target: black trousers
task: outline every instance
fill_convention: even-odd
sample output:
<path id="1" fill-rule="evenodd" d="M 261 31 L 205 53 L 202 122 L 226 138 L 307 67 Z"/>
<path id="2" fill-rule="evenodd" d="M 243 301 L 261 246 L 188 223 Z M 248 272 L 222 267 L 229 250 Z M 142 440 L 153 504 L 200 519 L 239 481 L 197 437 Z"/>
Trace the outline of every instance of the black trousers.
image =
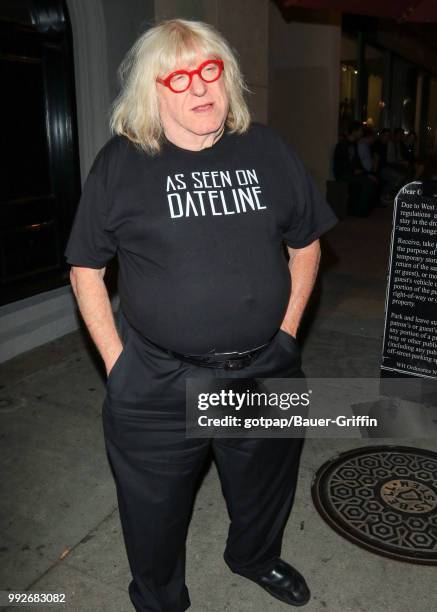
<path id="1" fill-rule="evenodd" d="M 238 371 L 208 369 L 181 362 L 142 337 L 128 323 L 119 309 L 118 326 L 125 347 L 109 374 L 103 410 L 103 427 L 107 454 L 116 485 L 120 517 L 127 554 L 133 579 L 129 586 L 130 598 L 136 610 L 143 612 L 181 612 L 191 605 L 185 581 L 185 542 L 197 481 L 208 454 L 212 448 L 231 520 L 224 556 L 226 562 L 232 571 L 248 576 L 270 569 L 280 554 L 283 531 L 293 502 L 302 439 L 233 438 L 195 439 L 185 437 L 185 378 L 190 377 L 218 377 L 234 378 L 303 376 L 300 367 L 300 352 L 296 341 L 284 332 L 279 331 L 264 351 L 247 367 Z"/>

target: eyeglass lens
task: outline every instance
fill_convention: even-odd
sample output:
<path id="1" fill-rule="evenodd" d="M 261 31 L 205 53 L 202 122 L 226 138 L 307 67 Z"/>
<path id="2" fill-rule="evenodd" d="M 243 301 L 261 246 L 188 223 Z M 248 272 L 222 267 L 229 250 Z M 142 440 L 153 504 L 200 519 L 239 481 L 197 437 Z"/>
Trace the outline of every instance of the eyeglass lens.
<path id="1" fill-rule="evenodd" d="M 218 77 L 220 70 L 219 66 L 212 62 L 204 65 L 200 73 L 201 78 L 206 82 L 214 81 Z M 174 75 L 170 81 L 170 84 L 173 89 L 182 91 L 188 88 L 190 81 L 190 75 L 182 73 Z"/>

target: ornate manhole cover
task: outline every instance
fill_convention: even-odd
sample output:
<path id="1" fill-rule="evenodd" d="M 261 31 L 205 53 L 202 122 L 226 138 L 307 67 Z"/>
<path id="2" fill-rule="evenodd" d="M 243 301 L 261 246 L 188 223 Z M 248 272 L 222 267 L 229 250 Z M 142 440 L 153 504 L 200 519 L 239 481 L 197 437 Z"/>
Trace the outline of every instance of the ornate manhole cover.
<path id="1" fill-rule="evenodd" d="M 356 449 L 344 453 L 321 466 L 316 474 L 312 487 L 313 501 L 322 518 L 333 528 L 347 539 L 375 553 L 406 562 L 437 565 L 437 453 L 416 448 L 396 446 L 376 446 Z"/>

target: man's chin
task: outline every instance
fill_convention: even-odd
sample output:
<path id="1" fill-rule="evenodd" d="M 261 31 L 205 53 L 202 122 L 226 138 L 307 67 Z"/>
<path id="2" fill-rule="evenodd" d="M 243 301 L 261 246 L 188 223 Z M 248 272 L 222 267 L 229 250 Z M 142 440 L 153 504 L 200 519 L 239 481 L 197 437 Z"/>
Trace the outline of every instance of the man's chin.
<path id="1" fill-rule="evenodd" d="M 201 128 L 197 127 L 192 130 L 193 134 L 200 137 L 215 136 L 219 134 L 222 130 L 222 125 L 221 123 L 212 127 L 207 127 Z"/>

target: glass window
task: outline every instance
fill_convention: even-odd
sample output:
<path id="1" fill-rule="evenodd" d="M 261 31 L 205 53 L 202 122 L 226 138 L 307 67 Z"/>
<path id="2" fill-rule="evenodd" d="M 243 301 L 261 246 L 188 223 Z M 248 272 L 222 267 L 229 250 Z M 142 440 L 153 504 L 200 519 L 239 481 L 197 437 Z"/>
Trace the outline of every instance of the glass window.
<path id="1" fill-rule="evenodd" d="M 340 97 L 339 120 L 339 134 L 346 134 L 349 124 L 354 118 L 357 93 L 358 73 L 357 67 L 358 47 L 356 40 L 343 35 L 341 42 L 340 82 Z"/>
<path id="2" fill-rule="evenodd" d="M 366 120 L 367 125 L 379 130 L 382 126 L 382 121 L 383 111 L 385 104 L 383 97 L 384 63 L 384 53 L 373 47 L 366 45 L 365 50 L 365 71 L 367 79 L 367 87 Z"/>
<path id="3" fill-rule="evenodd" d="M 416 102 L 417 97 L 418 67 L 400 57 L 394 57 L 393 64 L 391 98 L 391 110 L 390 119 L 392 128 L 401 127 L 407 132 L 415 130 Z"/>

